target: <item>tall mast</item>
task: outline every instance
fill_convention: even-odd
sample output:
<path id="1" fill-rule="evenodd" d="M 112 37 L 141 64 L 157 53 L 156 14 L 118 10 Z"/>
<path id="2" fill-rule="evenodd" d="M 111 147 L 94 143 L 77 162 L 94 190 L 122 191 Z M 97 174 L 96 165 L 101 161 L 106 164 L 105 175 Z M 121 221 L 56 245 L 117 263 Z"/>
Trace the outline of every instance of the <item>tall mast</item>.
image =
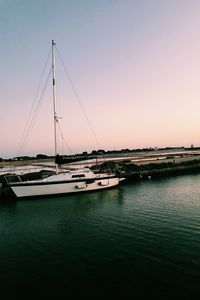
<path id="1" fill-rule="evenodd" d="M 56 88 L 55 71 L 55 46 L 56 44 L 53 39 L 52 42 L 52 68 L 53 86 L 53 102 L 54 120 L 54 136 L 55 154 L 55 159 L 57 154 L 57 123 L 56 106 Z M 58 164 L 56 164 L 56 174 L 58 174 Z"/>

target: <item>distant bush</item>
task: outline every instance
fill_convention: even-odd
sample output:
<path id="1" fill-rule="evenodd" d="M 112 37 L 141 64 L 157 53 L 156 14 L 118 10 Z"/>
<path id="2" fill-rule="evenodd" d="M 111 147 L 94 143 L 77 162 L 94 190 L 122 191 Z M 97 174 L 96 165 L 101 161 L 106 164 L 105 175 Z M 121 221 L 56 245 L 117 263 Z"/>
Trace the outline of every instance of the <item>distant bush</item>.
<path id="1" fill-rule="evenodd" d="M 91 167 L 91 169 L 95 170 L 99 169 L 98 170 L 101 172 L 116 171 L 118 169 L 118 165 L 114 162 L 112 161 L 108 161 L 110 162 L 106 162 L 102 164 L 96 166 L 96 165 Z"/>
<path id="2" fill-rule="evenodd" d="M 36 157 L 38 159 L 43 159 L 48 158 L 48 156 L 44 154 L 37 154 Z"/>
<path id="3" fill-rule="evenodd" d="M 142 169 L 139 168 L 141 167 L 137 165 L 132 163 L 126 164 L 127 163 L 124 164 L 123 162 L 122 167 L 125 172 L 138 172 Z"/>

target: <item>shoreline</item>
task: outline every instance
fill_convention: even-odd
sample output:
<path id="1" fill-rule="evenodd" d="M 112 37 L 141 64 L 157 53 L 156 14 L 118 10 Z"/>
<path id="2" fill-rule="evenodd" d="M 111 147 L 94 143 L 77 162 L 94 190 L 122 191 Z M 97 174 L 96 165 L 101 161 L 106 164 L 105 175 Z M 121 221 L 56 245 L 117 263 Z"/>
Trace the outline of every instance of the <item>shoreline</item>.
<path id="1" fill-rule="evenodd" d="M 157 179 L 172 176 L 178 176 L 188 174 L 196 174 L 200 173 L 200 150 L 197 151 L 155 151 L 155 153 L 123 153 L 115 155 L 107 155 L 103 157 L 101 156 L 95 158 L 87 157 L 86 159 L 81 161 L 68 163 L 61 165 L 60 170 L 64 171 L 64 170 L 72 168 L 82 168 L 87 166 L 93 169 L 98 168 L 100 172 L 107 172 L 109 170 L 126 179 L 122 183 L 139 181 L 151 179 Z M 54 172 L 55 165 L 54 158 L 50 158 L 36 159 L 0 162 L 0 199 L 1 197 L 1 192 L 4 186 L 3 182 L 5 182 L 4 175 L 9 174 L 16 174 L 20 176 L 25 180 L 35 180 L 40 178 L 44 175 L 48 176 L 49 172 Z"/>

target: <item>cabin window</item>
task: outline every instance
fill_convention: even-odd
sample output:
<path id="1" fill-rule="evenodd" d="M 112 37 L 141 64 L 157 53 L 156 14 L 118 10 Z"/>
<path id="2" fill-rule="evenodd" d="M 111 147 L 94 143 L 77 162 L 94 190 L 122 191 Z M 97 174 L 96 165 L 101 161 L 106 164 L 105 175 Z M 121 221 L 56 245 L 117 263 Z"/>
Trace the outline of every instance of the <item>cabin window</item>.
<path id="1" fill-rule="evenodd" d="M 76 178 L 85 177 L 85 175 L 83 174 L 78 174 L 76 175 L 72 175 L 72 178 Z"/>
<path id="2" fill-rule="evenodd" d="M 13 174 L 15 175 L 8 175 L 4 176 L 5 179 L 8 184 L 21 182 L 21 180 L 20 176 Z"/>

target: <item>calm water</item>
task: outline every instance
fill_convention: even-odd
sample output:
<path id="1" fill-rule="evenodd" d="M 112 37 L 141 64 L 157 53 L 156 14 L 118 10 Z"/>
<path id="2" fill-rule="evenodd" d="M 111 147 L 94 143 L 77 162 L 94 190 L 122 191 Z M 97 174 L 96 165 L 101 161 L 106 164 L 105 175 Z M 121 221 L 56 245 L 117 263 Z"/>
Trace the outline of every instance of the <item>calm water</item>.
<path id="1" fill-rule="evenodd" d="M 47 296 L 56 291 L 58 292 L 80 291 L 83 286 L 89 286 L 97 291 L 106 286 L 122 293 L 128 290 L 132 290 L 133 295 L 146 293 L 147 295 L 153 293 L 168 297 L 172 295 L 188 295 L 189 299 L 200 294 L 199 282 L 200 278 L 200 175 L 192 175 L 153 181 L 149 181 L 123 185 L 108 191 L 47 199 L 42 199 L 4 203 L 0 203 L 0 292 L 16 293 L 23 290 L 29 293 L 43 291 Z"/>

